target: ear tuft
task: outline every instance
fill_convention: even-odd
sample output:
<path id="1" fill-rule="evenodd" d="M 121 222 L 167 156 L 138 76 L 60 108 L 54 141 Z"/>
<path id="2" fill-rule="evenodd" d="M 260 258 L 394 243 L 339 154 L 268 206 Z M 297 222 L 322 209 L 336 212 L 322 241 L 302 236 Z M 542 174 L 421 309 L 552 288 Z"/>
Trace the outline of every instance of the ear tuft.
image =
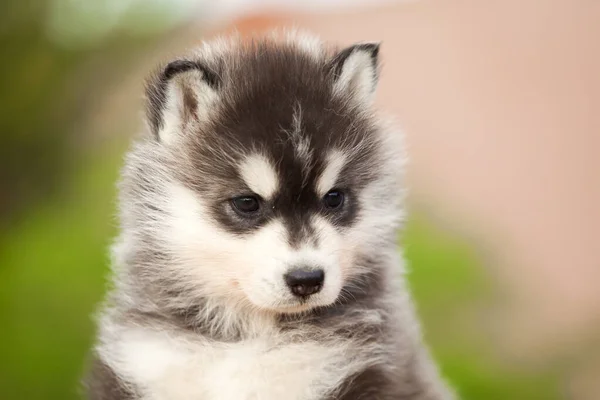
<path id="1" fill-rule="evenodd" d="M 378 80 L 379 56 L 380 43 L 359 43 L 344 49 L 335 55 L 331 62 L 331 67 L 334 83 L 334 91 L 336 94 L 349 96 L 361 104 L 366 106 L 371 104 L 373 99 Z"/>
<path id="2" fill-rule="evenodd" d="M 168 142 L 175 138 L 188 123 L 201 120 L 214 100 L 220 83 L 218 75 L 198 61 L 184 60 L 176 60 L 169 63 L 152 76 L 147 82 L 146 88 L 147 106 L 147 120 L 153 134 L 158 140 Z"/>

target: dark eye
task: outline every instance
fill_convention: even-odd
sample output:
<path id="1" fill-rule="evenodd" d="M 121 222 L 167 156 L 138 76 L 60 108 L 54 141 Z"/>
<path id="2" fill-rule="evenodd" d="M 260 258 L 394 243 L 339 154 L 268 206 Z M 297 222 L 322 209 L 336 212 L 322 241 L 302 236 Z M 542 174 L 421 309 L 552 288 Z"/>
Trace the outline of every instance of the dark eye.
<path id="1" fill-rule="evenodd" d="M 246 195 L 248 196 L 241 196 L 233 198 L 231 201 L 233 208 L 240 213 L 245 214 L 252 214 L 258 211 L 260 207 L 260 199 L 256 196 Z"/>
<path id="2" fill-rule="evenodd" d="M 338 208 L 342 206 L 344 202 L 344 194 L 341 192 L 337 190 L 330 190 L 323 198 L 323 202 L 324 204 L 327 208 L 334 209 Z"/>

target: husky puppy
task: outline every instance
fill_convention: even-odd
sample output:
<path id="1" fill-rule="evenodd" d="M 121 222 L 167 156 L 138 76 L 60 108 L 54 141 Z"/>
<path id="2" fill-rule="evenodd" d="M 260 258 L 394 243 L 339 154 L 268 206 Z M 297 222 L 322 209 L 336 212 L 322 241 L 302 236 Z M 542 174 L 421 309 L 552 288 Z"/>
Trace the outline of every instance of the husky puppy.
<path id="1" fill-rule="evenodd" d="M 381 121 L 373 110 L 373 98 L 378 78 L 378 43 L 361 43 L 339 50 L 298 34 L 280 38 L 268 37 L 251 41 L 231 40 L 206 43 L 192 54 L 164 65 L 147 81 L 147 134 L 134 144 L 126 159 L 120 186 L 120 235 L 113 249 L 114 287 L 101 312 L 92 368 L 86 382 L 88 398 L 96 400 L 357 400 L 443 400 L 454 398 L 442 381 L 421 340 L 419 327 L 403 277 L 403 263 L 397 248 L 397 232 L 403 219 L 403 148 L 401 134 Z"/>

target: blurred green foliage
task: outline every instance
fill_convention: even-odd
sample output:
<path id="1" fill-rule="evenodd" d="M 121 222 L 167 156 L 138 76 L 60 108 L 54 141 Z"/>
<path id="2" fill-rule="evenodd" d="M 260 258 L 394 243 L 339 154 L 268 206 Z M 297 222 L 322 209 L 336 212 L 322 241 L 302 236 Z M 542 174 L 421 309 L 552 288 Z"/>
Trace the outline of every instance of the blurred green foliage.
<path id="1" fill-rule="evenodd" d="M 408 277 L 418 308 L 419 315 L 423 322 L 426 340 L 430 345 L 443 373 L 456 388 L 462 399 L 467 400 L 549 400 L 560 399 L 559 376 L 560 371 L 554 366 L 548 366 L 543 369 L 535 369 L 502 362 L 490 341 L 489 333 L 483 332 L 481 328 L 493 315 L 490 305 L 490 295 L 495 288 L 485 275 L 481 264 L 470 247 L 458 238 L 437 228 L 422 215 L 413 215 L 401 244 L 408 260 L 410 271 Z"/>
<path id="2" fill-rule="evenodd" d="M 86 138 L 86 134 L 80 130 L 95 101 L 104 97 L 111 88 L 115 75 L 124 76 L 131 67 L 132 61 L 146 50 L 149 44 L 154 43 L 161 26 L 146 13 L 147 21 L 154 29 L 138 33 L 118 28 L 141 25 L 131 23 L 140 17 L 134 13 L 127 14 L 103 37 L 93 42 L 80 43 L 85 32 L 102 23 L 103 19 L 96 16 L 94 25 L 89 20 L 82 26 L 82 15 L 76 13 L 77 8 L 70 9 L 79 3 L 89 5 L 89 1 L 74 2 L 67 0 L 3 0 L 0 4 L 0 112 L 0 226 L 6 225 L 18 215 L 20 211 L 51 194 L 62 185 L 64 172 L 70 168 L 71 156 Z M 68 24 L 65 15 L 80 24 Z M 102 1 L 98 3 L 108 7 L 110 2 Z M 163 12 L 163 20 L 169 15 Z"/>

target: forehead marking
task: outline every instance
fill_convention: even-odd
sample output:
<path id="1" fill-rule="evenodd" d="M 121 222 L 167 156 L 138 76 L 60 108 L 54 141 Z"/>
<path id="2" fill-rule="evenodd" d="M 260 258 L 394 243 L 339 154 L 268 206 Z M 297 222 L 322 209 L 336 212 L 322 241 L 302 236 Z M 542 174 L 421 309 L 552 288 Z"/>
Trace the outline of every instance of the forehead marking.
<path id="1" fill-rule="evenodd" d="M 263 155 L 259 154 L 254 154 L 245 158 L 238 168 L 240 175 L 249 188 L 255 193 L 266 199 L 273 197 L 279 186 L 279 179 L 276 171 L 269 159 Z"/>
<path id="2" fill-rule="evenodd" d="M 317 182 L 317 186 L 316 188 L 319 195 L 323 195 L 333 188 L 338 180 L 339 175 L 346 161 L 346 156 L 341 150 L 333 150 L 327 155 L 325 167 Z"/>
<path id="3" fill-rule="evenodd" d="M 305 186 L 311 166 L 312 168 L 313 156 L 310 146 L 310 139 L 306 136 L 302 134 L 302 109 L 300 104 L 297 104 L 293 116 L 293 123 L 292 130 L 289 135 L 293 145 L 296 159 L 301 162 L 303 174 L 303 183 Z"/>

